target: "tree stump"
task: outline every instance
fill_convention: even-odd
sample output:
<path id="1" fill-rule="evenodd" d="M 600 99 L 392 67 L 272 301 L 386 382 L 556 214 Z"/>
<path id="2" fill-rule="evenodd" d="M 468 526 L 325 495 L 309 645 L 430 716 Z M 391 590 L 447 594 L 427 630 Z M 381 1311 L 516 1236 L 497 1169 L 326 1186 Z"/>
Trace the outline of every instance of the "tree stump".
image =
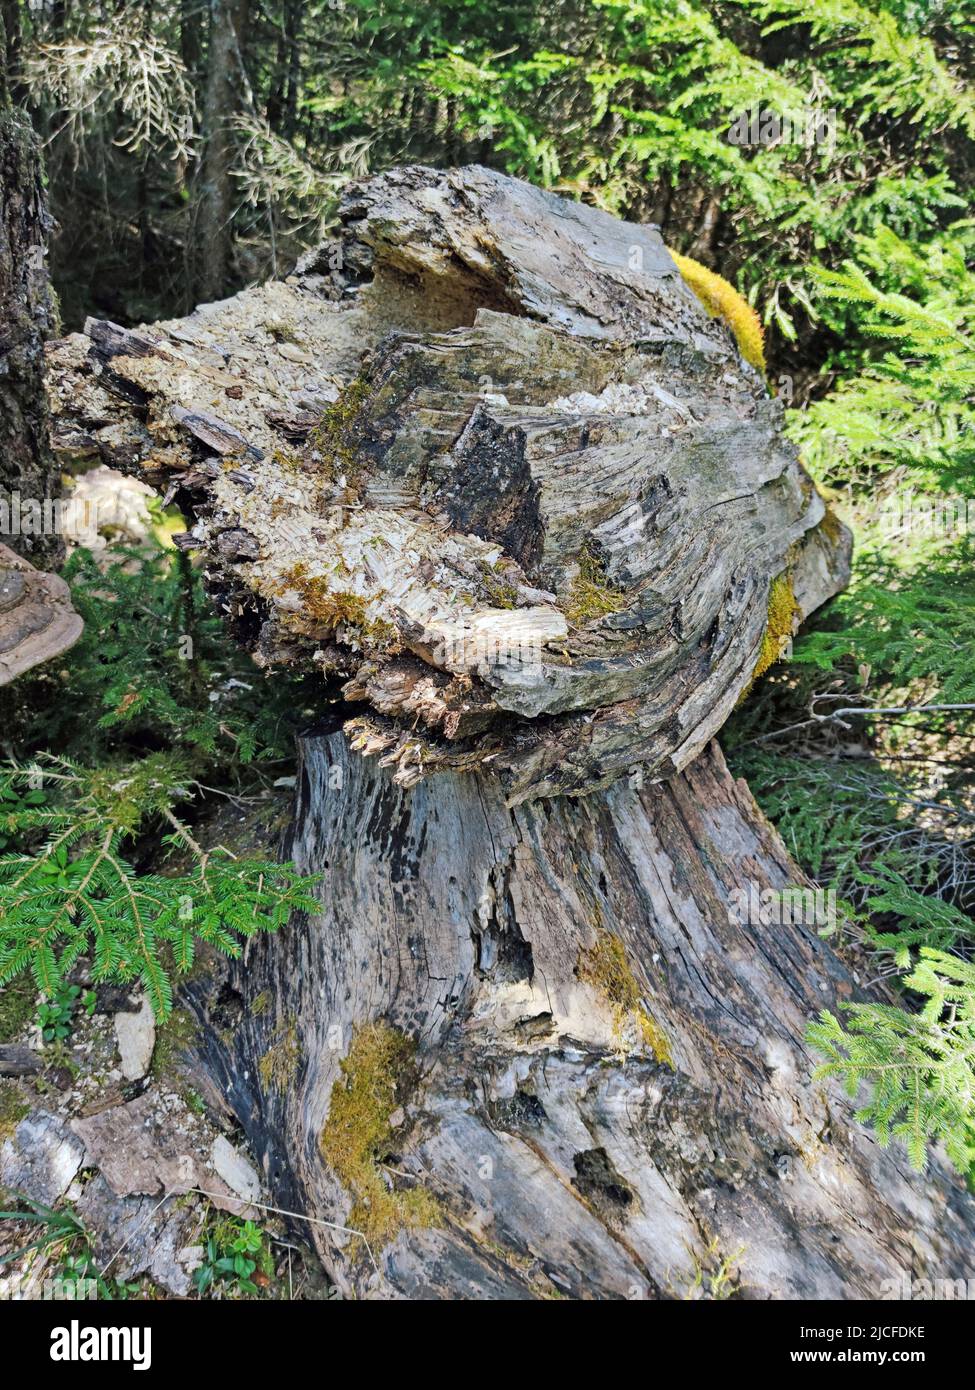
<path id="1" fill-rule="evenodd" d="M 143 472 L 195 517 L 182 544 L 201 549 L 215 603 L 271 680 L 282 667 L 320 673 L 323 724 L 301 740 L 298 802 L 286 852 L 321 878 L 321 911 L 192 983 L 188 995 L 205 1026 L 201 1066 L 242 1124 L 281 1207 L 304 1214 L 339 1288 L 364 1297 L 868 1297 L 902 1275 L 963 1274 L 973 1211 L 960 1181 L 937 1160 L 923 1179 L 858 1125 L 847 1100 L 815 1082 L 803 1035 L 810 1014 L 854 993 L 851 977 L 810 923 L 762 927 L 740 904 L 803 881 L 743 784 L 732 781 L 712 737 L 804 617 L 846 582 L 850 537 L 828 512 L 781 430 L 781 411 L 723 323 L 706 317 L 656 234 L 487 171 L 408 168 L 362 182 L 345 196 L 334 237 L 288 278 L 136 333 L 97 320 L 50 352 L 57 447 Z"/>

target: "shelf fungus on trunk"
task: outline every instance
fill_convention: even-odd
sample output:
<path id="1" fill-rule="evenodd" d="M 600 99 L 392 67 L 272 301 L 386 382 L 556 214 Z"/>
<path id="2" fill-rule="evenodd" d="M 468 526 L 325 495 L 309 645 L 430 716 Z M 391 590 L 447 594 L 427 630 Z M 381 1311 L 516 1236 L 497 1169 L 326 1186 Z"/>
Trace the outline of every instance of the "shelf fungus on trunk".
<path id="1" fill-rule="evenodd" d="M 59 576 L 38 570 L 4 545 L 0 545 L 0 686 L 5 685 L 32 668 L 61 654 L 74 645 L 83 631 L 83 620 L 72 607 L 68 585 Z"/>
<path id="2" fill-rule="evenodd" d="M 134 468 L 193 501 L 194 525 L 185 542 L 203 549 L 217 600 L 261 665 L 316 668 L 363 711 L 348 724 L 357 749 L 381 755 L 407 786 L 434 769 L 485 766 L 501 779 L 509 802 L 605 787 L 636 764 L 661 779 L 687 766 L 721 725 L 770 653 L 769 605 L 774 583 L 788 586 L 797 620 L 838 590 L 846 578 L 850 540 L 841 525 L 824 523 L 825 507 L 781 429 L 781 411 L 721 320 L 710 318 L 683 281 L 658 234 L 477 167 L 446 173 L 410 167 L 365 181 L 346 192 L 333 241 L 307 257 L 294 275 L 136 334 L 99 320 L 53 349 L 56 440 L 63 451 Z"/>

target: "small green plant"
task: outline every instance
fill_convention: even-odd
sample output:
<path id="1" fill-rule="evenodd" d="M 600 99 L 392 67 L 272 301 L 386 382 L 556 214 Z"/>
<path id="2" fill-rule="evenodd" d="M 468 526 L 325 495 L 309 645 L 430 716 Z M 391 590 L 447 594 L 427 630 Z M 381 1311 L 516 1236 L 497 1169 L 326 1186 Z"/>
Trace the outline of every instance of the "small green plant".
<path id="1" fill-rule="evenodd" d="M 86 1236 L 79 1247 L 67 1253 L 58 1269 L 56 1277 L 64 1297 L 88 1297 L 87 1290 L 93 1285 L 97 1298 L 113 1301 L 123 1301 L 135 1296 L 140 1292 L 141 1286 L 138 1281 L 127 1281 L 104 1276 Z"/>
<path id="2" fill-rule="evenodd" d="M 73 1020 L 76 1009 L 81 1006 L 89 1018 L 92 1014 L 96 1003 L 95 991 L 88 990 L 83 993 L 81 987 L 75 984 L 66 984 L 59 987 L 52 996 L 39 1002 L 37 1012 L 37 1023 L 41 1030 L 43 1042 L 50 1043 L 68 1038 L 73 1030 Z"/>
<path id="3" fill-rule="evenodd" d="M 843 1005 L 848 1027 L 827 1010 L 808 1028 L 807 1039 L 826 1059 L 816 1075 L 840 1077 L 852 1098 L 864 1085 L 868 1091 L 857 1118 L 873 1125 L 883 1147 L 895 1138 L 903 1142 L 914 1168 L 923 1170 L 929 1146 L 942 1141 L 951 1161 L 971 1178 L 975 1173 L 975 1126 L 971 1099 L 975 1091 L 975 965 L 927 946 L 904 983 L 925 1001 L 919 1013 L 875 1002 Z"/>
<path id="4" fill-rule="evenodd" d="M 91 953 L 93 980 L 142 981 L 158 1020 L 166 1019 L 172 1006 L 171 969 L 185 974 L 193 965 L 198 940 L 234 957 L 240 953 L 240 939 L 281 926 L 293 908 L 314 909 L 308 883 L 289 866 L 258 858 L 238 859 L 224 849 L 205 854 L 170 809 L 171 801 L 182 794 L 179 764 L 166 755 L 155 755 L 125 769 L 87 769 L 52 756 L 43 760 L 43 777 L 57 794 L 43 806 L 27 805 L 7 818 L 27 837 L 45 835 L 35 852 L 0 856 L 0 985 L 29 970 L 50 1006 L 66 988 L 67 973 L 82 954 Z M 172 876 L 138 872 L 123 850 L 144 822 L 161 818 L 173 828 L 163 841 L 189 850 L 197 864 L 193 872 Z M 38 775 L 39 762 L 26 769 L 11 766 L 0 771 L 0 785 L 12 789 Z M 48 1024 L 56 1030 L 67 1026 L 59 1013 Z"/>
<path id="5" fill-rule="evenodd" d="M 84 549 L 73 553 L 61 573 L 70 585 L 73 604 L 85 622 L 85 631 L 60 668 L 51 663 L 0 689 L 0 727 L 10 751 L 22 760 L 48 749 L 91 765 L 118 763 L 167 750 L 204 780 L 239 784 L 257 759 L 264 763 L 290 761 L 294 754 L 289 735 L 301 710 L 302 680 L 262 680 L 244 652 L 228 636 L 204 591 L 200 574 L 184 556 L 155 546 L 137 551 L 114 550 L 107 568 Z M 28 797 L 40 807 L 51 789 L 42 781 L 16 792 L 16 806 L 9 806 L 0 793 L 0 836 L 16 833 L 5 824 L 7 811 L 21 808 Z"/>
<path id="6" fill-rule="evenodd" d="M 0 1211 L 0 1221 L 8 1221 L 31 1225 L 39 1230 L 38 1237 L 26 1245 L 0 1256 L 0 1266 L 18 1259 L 23 1255 L 57 1246 L 63 1243 L 87 1238 L 84 1228 L 75 1214 L 71 1210 L 58 1211 L 44 1204 L 14 1192 L 13 1198 L 23 1204 L 21 1209 Z"/>
<path id="7" fill-rule="evenodd" d="M 273 1273 L 273 1261 L 265 1233 L 252 1221 L 227 1220 L 220 1223 L 206 1239 L 204 1260 L 194 1273 L 194 1285 L 201 1296 L 217 1284 L 234 1294 L 258 1295 L 261 1284 L 266 1285 Z"/>
<path id="8" fill-rule="evenodd" d="M 0 785 L 0 852 L 4 851 L 14 843 L 12 834 L 7 827 L 7 818 L 16 814 L 26 805 L 35 806 L 42 806 L 46 800 L 42 790 L 28 788 L 20 792 Z"/>

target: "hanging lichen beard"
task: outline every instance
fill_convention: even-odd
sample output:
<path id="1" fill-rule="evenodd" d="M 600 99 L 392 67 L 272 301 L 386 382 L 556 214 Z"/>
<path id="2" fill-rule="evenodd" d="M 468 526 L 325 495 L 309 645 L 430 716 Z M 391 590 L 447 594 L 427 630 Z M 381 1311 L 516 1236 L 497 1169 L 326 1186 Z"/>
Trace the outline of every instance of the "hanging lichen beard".
<path id="1" fill-rule="evenodd" d="M 75 1318 L 68 1326 L 52 1328 L 50 1358 L 55 1361 L 131 1361 L 135 1370 L 148 1370 L 151 1365 L 151 1328 L 107 1327 L 81 1326 Z"/>

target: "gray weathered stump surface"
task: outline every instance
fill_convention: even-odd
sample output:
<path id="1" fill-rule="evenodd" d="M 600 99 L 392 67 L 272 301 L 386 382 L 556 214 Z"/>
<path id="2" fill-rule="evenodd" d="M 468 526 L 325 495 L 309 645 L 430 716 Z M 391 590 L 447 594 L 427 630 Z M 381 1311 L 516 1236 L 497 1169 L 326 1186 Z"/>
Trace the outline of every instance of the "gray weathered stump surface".
<path id="1" fill-rule="evenodd" d="M 142 472 L 185 505 L 217 605 L 272 680 L 281 667 L 319 672 L 330 730 L 304 738 L 291 851 L 302 868 L 323 874 L 320 911 L 190 987 L 206 1038 L 204 1068 L 243 1126 L 281 1206 L 303 1213 L 341 1290 L 371 1297 L 651 1297 L 740 1289 L 743 1297 L 876 1297 L 885 1279 L 966 1274 L 973 1212 L 959 1180 L 938 1164 L 922 1179 L 854 1122 L 849 1102 L 815 1084 L 802 1033 L 810 1014 L 852 994 L 852 979 L 812 927 L 742 925 L 730 910 L 734 891 L 799 884 L 798 871 L 711 739 L 749 685 L 767 635 L 770 592 L 792 591 L 797 621 L 844 585 L 850 539 L 826 509 L 781 431 L 781 411 L 724 326 L 703 314 L 652 228 L 631 226 L 488 171 L 409 169 L 367 180 L 346 195 L 334 238 L 288 278 L 136 333 L 97 321 L 50 352 L 58 449 Z M 355 1103 L 358 1050 L 377 1022 L 416 1043 L 415 1070 L 400 1069 L 394 1107 L 375 1076 L 377 1128 L 365 1175 L 408 1220 L 367 1249 L 343 1227 L 369 1221 L 353 1170 L 326 1136 Z"/>
<path id="2" fill-rule="evenodd" d="M 321 913 L 249 948 L 246 963 L 209 997 L 240 1001 L 231 1048 L 211 1055 L 211 1065 L 285 1204 L 345 1225 L 351 1205 L 317 1148 L 340 1062 L 358 1028 L 379 1017 L 419 1039 L 422 1075 L 397 1138 L 392 1184 L 424 1186 L 442 1202 L 444 1226 L 404 1232 L 378 1256 L 381 1278 L 354 1241 L 317 1228 L 322 1255 L 345 1292 L 404 1297 L 647 1297 L 683 1295 L 727 1262 L 742 1296 L 752 1298 L 878 1298 L 887 1278 L 963 1275 L 970 1259 L 973 1210 L 959 1180 L 939 1166 L 923 1178 L 911 1172 L 902 1151 L 882 1151 L 839 1095 L 810 1081 L 814 1063 L 801 1038 L 809 1015 L 853 994 L 851 977 L 813 927 L 741 925 L 728 910 L 735 888 L 781 888 L 801 881 L 779 838 L 764 821 L 744 783 L 733 781 L 715 744 L 667 784 L 540 801 L 510 809 L 494 780 L 440 773 L 410 790 L 396 786 L 389 771 L 356 757 L 340 733 L 304 740 L 293 852 L 301 868 L 324 873 Z M 646 1011 L 666 1041 L 672 1064 L 659 1063 L 641 1042 L 637 1017 L 619 1018 L 583 966 L 603 930 L 622 941 Z M 297 1066 L 284 1089 L 260 1085 L 258 1067 L 291 1028 Z M 262 994 L 274 1008 L 253 1017 L 248 1006 Z"/>
<path id="3" fill-rule="evenodd" d="M 806 614 L 843 586 L 850 538 L 826 509 L 781 430 L 781 410 L 722 324 L 709 319 L 682 281 L 658 234 L 477 168 L 445 174 L 414 168 L 375 178 L 346 196 L 336 238 L 294 277 L 136 334 L 96 320 L 52 352 L 55 438 L 62 453 L 140 469 L 194 508 L 196 521 L 185 543 L 203 550 L 217 600 L 263 667 L 317 669 L 363 710 L 354 731 L 358 748 L 387 758 L 407 786 L 435 767 L 490 767 L 512 801 L 608 786 L 636 762 L 661 777 L 686 766 L 721 725 L 751 681 L 766 627 L 770 582 L 788 574 L 800 613 Z"/>

